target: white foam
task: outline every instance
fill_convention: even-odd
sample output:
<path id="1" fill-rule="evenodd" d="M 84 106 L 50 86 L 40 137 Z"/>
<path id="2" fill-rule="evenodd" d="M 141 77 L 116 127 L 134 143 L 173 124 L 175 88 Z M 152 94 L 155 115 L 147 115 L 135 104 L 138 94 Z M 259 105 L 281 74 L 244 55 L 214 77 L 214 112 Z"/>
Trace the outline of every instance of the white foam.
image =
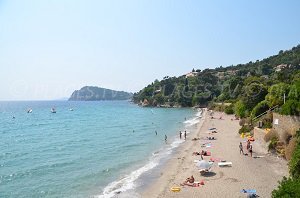
<path id="1" fill-rule="evenodd" d="M 121 179 L 117 181 L 115 181 L 111 183 L 107 186 L 105 187 L 102 195 L 95 196 L 95 197 L 100 198 L 109 198 L 113 197 L 117 194 L 121 192 L 125 192 L 126 191 L 134 188 L 135 186 L 134 182 L 140 175 L 149 170 L 157 166 L 158 164 L 158 163 L 154 161 L 150 161 L 144 166 L 135 171 L 134 171 L 129 175 L 128 175 Z"/>
<path id="2" fill-rule="evenodd" d="M 192 118 L 188 120 L 184 121 L 184 125 L 185 124 L 188 126 L 192 126 L 198 123 L 199 123 L 199 122 L 202 117 L 202 110 L 198 110 L 198 111 L 195 116 L 195 117 Z"/>
<path id="3" fill-rule="evenodd" d="M 187 120 L 184 122 L 187 126 L 192 126 L 198 123 L 199 121 L 199 117 L 194 117 L 194 118 Z"/>

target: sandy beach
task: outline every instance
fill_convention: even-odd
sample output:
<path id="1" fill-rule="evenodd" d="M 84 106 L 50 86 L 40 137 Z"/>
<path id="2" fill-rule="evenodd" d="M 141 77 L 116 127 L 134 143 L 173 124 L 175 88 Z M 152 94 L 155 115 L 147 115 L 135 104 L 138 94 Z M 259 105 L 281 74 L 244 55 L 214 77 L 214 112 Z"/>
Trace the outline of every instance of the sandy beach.
<path id="1" fill-rule="evenodd" d="M 240 191 L 243 189 L 255 189 L 260 197 L 271 197 L 271 191 L 277 186 L 278 182 L 283 176 L 288 175 L 287 161 L 257 149 L 260 147 L 253 142 L 253 156 L 263 156 L 259 158 L 253 158 L 240 154 L 239 149 L 239 143 L 243 142 L 244 151 L 246 152 L 246 144 L 238 133 L 239 127 L 239 120 L 232 120 L 233 116 L 226 115 L 215 111 L 214 116 L 215 119 L 211 119 L 206 110 L 197 127 L 197 131 L 188 135 L 187 140 L 181 145 L 161 171 L 160 177 L 142 193 L 142 197 L 181 197 L 247 197 L 247 194 Z M 213 166 L 210 173 L 203 175 L 200 174 L 193 160 L 199 160 L 201 156 L 193 156 L 192 153 L 196 151 L 206 150 L 211 152 L 211 156 L 204 156 L 204 160 L 209 161 L 210 157 L 222 159 L 232 163 L 232 167 L 218 167 L 218 162 L 214 162 Z M 196 181 L 204 181 L 204 185 L 198 187 L 182 186 L 180 192 L 173 192 L 169 189 L 173 187 L 178 186 L 187 178 L 193 175 Z M 212 147 L 208 148 L 202 148 L 201 144 L 211 141 Z M 208 129 L 214 127 L 217 129 L 217 133 L 210 134 Z M 202 140 L 208 136 L 214 136 L 217 140 Z M 200 138 L 200 140 L 192 141 L 193 138 Z M 218 118 L 222 115 L 222 119 Z"/>

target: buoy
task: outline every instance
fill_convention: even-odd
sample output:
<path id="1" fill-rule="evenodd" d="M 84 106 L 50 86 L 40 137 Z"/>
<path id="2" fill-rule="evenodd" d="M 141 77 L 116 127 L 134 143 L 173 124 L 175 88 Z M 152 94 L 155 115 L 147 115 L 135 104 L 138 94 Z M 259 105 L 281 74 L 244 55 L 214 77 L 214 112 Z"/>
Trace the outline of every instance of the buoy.
<path id="1" fill-rule="evenodd" d="M 180 192 L 181 188 L 179 187 L 173 187 L 172 186 L 171 191 L 176 192 Z"/>

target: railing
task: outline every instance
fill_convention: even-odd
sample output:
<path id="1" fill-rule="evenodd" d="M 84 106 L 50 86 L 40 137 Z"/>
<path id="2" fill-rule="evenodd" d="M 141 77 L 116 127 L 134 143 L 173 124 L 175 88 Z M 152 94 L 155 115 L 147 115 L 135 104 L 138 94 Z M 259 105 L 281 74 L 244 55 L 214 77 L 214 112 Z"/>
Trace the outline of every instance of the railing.
<path id="1" fill-rule="evenodd" d="M 252 121 L 254 121 L 267 113 L 271 111 L 272 111 L 280 105 L 277 105 L 273 107 L 268 110 L 253 118 Z"/>

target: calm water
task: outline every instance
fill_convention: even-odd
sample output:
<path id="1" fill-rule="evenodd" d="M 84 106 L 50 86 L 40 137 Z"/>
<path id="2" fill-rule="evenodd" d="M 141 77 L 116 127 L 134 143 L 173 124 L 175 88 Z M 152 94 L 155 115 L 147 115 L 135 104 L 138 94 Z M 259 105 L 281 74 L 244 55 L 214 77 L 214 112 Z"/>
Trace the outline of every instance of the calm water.
<path id="1" fill-rule="evenodd" d="M 190 109 L 141 108 L 126 101 L 108 102 L 80 102 L 54 101 L 50 102 L 0 102 L 0 197 L 73 197 L 111 197 L 117 192 L 138 188 L 137 179 L 146 172 L 157 166 L 163 157 L 171 153 L 173 148 L 179 144 L 178 137 L 178 131 L 185 128 L 194 123 L 196 112 Z M 50 113 L 51 107 L 56 107 L 57 113 Z M 26 113 L 28 108 L 33 108 L 33 113 Z M 165 134 L 169 137 L 166 145 L 164 139 Z M 154 135 L 156 130 L 159 135 Z"/>

